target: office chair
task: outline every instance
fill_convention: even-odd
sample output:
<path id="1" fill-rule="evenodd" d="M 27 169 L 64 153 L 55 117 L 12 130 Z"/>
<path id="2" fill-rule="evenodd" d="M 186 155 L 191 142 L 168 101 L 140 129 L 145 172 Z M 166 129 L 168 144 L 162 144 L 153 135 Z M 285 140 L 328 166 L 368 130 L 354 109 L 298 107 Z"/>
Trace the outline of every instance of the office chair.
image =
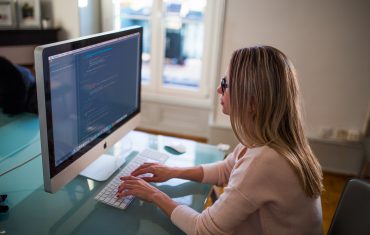
<path id="1" fill-rule="evenodd" d="M 350 179 L 347 183 L 343 191 L 330 226 L 329 230 L 328 235 L 369 235 L 370 233 L 370 181 L 363 180 L 359 179 Z"/>
<path id="2" fill-rule="evenodd" d="M 366 177 L 367 172 L 369 164 L 370 164 L 370 136 L 369 136 L 365 138 L 364 138 L 363 142 L 364 148 L 364 163 L 361 170 L 360 175 L 361 179 L 362 178 Z"/>

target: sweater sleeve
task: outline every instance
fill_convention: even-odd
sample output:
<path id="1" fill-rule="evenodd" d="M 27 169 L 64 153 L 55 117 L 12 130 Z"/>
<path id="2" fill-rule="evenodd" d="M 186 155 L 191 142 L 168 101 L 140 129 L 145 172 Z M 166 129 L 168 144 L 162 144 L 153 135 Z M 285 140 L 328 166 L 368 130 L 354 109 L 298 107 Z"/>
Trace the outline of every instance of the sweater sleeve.
<path id="1" fill-rule="evenodd" d="M 239 145 L 235 147 L 234 151 L 227 156 L 223 161 L 218 162 L 209 164 L 205 164 L 201 165 L 203 169 L 204 177 L 203 175 L 202 183 L 214 184 L 218 186 L 225 186 L 228 182 L 231 171 L 234 166 L 236 158 L 238 155 L 240 151 L 243 146 L 240 143 Z"/>
<path id="2" fill-rule="evenodd" d="M 171 214 L 171 220 L 173 223 L 187 234 L 231 234 L 238 225 L 242 223 L 245 218 L 250 214 L 254 212 L 257 208 L 235 188 L 231 187 L 226 187 L 224 192 L 214 205 L 205 209 L 201 214 L 187 206 L 183 205 L 177 206 Z"/>

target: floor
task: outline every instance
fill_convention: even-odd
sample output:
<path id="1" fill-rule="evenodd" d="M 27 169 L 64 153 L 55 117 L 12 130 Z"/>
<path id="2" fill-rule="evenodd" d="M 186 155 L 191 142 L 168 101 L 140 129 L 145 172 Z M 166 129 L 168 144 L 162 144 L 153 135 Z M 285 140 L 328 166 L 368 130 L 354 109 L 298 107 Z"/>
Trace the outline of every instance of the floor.
<path id="1" fill-rule="evenodd" d="M 322 234 L 327 234 L 327 232 L 330 226 L 330 224 L 339 200 L 341 195 L 341 193 L 344 188 L 346 182 L 353 177 L 349 176 L 330 173 L 324 172 L 324 180 L 323 182 L 325 190 L 322 194 L 321 199 L 322 203 L 323 217 L 323 229 L 324 233 Z"/>

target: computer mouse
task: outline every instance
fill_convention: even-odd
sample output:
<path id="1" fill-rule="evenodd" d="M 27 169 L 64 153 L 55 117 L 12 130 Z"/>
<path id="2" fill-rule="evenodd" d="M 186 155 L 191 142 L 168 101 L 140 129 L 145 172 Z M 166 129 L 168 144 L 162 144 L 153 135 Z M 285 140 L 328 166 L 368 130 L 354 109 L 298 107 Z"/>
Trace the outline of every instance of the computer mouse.
<path id="1" fill-rule="evenodd" d="M 186 152 L 186 148 L 182 143 L 178 142 L 173 142 L 165 145 L 165 150 L 169 152 L 169 153 L 176 154 L 181 154 Z"/>

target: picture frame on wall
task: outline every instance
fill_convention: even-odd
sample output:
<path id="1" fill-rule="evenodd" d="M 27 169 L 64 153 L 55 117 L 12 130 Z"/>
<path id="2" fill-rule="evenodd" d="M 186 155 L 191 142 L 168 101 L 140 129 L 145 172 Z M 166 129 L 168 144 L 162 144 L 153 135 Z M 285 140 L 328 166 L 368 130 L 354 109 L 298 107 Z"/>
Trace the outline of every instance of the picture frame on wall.
<path id="1" fill-rule="evenodd" d="M 0 28 L 14 28 L 17 26 L 16 17 L 16 12 L 15 5 L 14 1 L 10 0 L 0 0 Z"/>
<path id="2" fill-rule="evenodd" d="M 41 13 L 40 0 L 17 0 L 17 7 L 18 23 L 18 27 L 21 28 L 41 28 Z"/>

